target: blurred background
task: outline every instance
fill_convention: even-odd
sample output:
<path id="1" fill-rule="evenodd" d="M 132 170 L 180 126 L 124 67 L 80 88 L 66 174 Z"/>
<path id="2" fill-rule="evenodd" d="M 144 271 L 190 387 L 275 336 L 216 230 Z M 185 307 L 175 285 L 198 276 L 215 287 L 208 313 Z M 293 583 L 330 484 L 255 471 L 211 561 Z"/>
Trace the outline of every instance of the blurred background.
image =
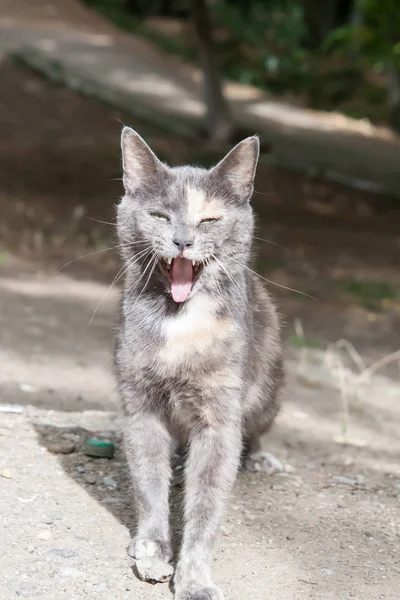
<path id="1" fill-rule="evenodd" d="M 114 207 L 121 193 L 119 135 L 122 124 L 134 126 L 165 162 L 211 165 L 242 137 L 258 132 L 263 146 L 253 203 L 259 218 L 257 236 L 273 243 L 257 239 L 259 272 L 275 282 L 313 296 L 317 301 L 271 284 L 271 291 L 278 297 L 287 325 L 286 331 L 290 344 L 308 344 L 298 339 L 293 323 L 301 321 L 308 343 L 320 347 L 344 337 L 372 358 L 397 348 L 400 330 L 400 234 L 400 51 L 400 16 L 396 0 L 330 0 L 323 3 L 306 0 L 136 0 L 0 0 L 1 51 L 0 178 L 2 268 L 13 270 L 16 259 L 49 273 L 74 259 L 62 272 L 111 283 L 118 263 L 113 247 Z"/>
<path id="2" fill-rule="evenodd" d="M 255 270 L 264 278 L 282 313 L 289 379 L 284 406 L 266 447 L 278 457 L 277 471 L 266 478 L 241 474 L 218 551 L 217 580 L 225 582 L 229 600 L 264 599 L 267 580 L 272 597 L 288 600 L 295 598 L 399 598 L 398 546 L 400 367 L 400 12 L 397 0 L 0 0 L 0 486 L 0 511 L 8 517 L 7 533 L 0 542 L 6 584 L 0 577 L 0 597 L 40 596 L 53 600 L 54 590 L 79 600 L 88 596 L 131 598 L 139 583 L 131 581 L 122 555 L 132 515 L 116 420 L 118 406 L 111 366 L 112 333 L 117 308 L 119 263 L 114 232 L 115 206 L 122 193 L 119 131 L 124 123 L 135 128 L 167 164 L 213 165 L 241 138 L 258 132 L 262 148 L 253 201 L 257 217 Z M 84 442 L 93 433 L 114 440 L 115 459 L 91 459 L 84 454 Z M 151 597 L 163 599 L 169 592 L 158 587 Z M 107 561 L 103 561 L 105 532 L 108 538 Z M 150 593 L 144 585 L 140 599 Z"/>

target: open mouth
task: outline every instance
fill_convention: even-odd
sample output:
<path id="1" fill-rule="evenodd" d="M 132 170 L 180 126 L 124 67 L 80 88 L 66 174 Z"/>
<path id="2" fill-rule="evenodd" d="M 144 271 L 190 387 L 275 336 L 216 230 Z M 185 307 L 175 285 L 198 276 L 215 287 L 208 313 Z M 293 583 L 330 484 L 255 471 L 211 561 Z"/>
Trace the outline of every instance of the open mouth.
<path id="1" fill-rule="evenodd" d="M 177 257 L 173 259 L 162 258 L 160 261 L 160 267 L 163 273 L 166 277 L 170 285 L 171 294 L 175 302 L 183 302 L 187 300 L 200 274 L 204 267 L 202 263 L 190 260 L 183 257 Z"/>

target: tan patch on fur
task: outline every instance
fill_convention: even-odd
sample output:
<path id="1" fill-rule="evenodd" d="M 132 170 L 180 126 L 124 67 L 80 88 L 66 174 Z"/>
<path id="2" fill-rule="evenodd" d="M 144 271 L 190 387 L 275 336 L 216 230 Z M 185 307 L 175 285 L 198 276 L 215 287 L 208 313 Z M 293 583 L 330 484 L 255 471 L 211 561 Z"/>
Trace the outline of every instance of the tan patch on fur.
<path id="1" fill-rule="evenodd" d="M 202 407 L 199 410 L 199 419 L 203 426 L 214 428 L 218 425 L 218 421 L 215 416 L 214 411 L 207 405 Z"/>
<path id="2" fill-rule="evenodd" d="M 227 318 L 215 319 L 213 326 L 211 328 L 208 326 L 203 328 L 193 329 L 173 337 L 175 338 L 172 343 L 189 347 L 192 346 L 192 347 L 200 345 L 210 345 L 216 341 L 231 325 L 231 320 Z"/>
<path id="3" fill-rule="evenodd" d="M 209 387 L 222 388 L 224 387 L 229 388 L 240 388 L 242 384 L 242 381 L 239 375 L 235 375 L 234 373 L 225 371 L 216 371 L 208 375 L 204 379 L 204 384 Z"/>

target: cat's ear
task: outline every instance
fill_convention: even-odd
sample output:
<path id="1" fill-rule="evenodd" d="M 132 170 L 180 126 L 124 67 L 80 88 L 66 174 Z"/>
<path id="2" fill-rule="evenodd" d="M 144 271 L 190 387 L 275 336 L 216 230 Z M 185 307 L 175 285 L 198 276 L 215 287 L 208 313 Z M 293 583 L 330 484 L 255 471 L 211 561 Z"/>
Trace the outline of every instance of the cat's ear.
<path id="1" fill-rule="evenodd" d="M 259 152 L 260 146 L 258 137 L 253 136 L 245 139 L 235 146 L 211 171 L 212 176 L 228 181 L 232 188 L 233 192 L 243 200 L 250 200 L 254 186 L 254 179 L 259 156 Z"/>
<path id="2" fill-rule="evenodd" d="M 122 131 L 121 140 L 123 175 L 123 181 L 126 193 L 134 193 L 149 179 L 160 173 L 165 172 L 166 168 L 161 162 L 142 138 L 134 130 L 129 127 L 124 127 Z"/>

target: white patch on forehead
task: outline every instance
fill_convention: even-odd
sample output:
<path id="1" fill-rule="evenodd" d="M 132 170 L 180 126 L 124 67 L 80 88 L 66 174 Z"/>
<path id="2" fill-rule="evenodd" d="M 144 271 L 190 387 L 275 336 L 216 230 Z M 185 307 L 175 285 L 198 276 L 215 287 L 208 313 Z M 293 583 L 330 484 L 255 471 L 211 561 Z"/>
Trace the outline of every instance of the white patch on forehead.
<path id="1" fill-rule="evenodd" d="M 206 202 L 206 196 L 204 191 L 195 187 L 187 186 L 187 193 L 188 211 L 190 219 L 196 221 L 200 220 L 204 211 L 205 206 Z"/>
<path id="2" fill-rule="evenodd" d="M 208 198 L 205 192 L 198 188 L 187 186 L 187 199 L 189 220 L 193 223 L 198 223 L 204 218 L 219 218 L 224 213 L 224 209 L 219 198 Z"/>

